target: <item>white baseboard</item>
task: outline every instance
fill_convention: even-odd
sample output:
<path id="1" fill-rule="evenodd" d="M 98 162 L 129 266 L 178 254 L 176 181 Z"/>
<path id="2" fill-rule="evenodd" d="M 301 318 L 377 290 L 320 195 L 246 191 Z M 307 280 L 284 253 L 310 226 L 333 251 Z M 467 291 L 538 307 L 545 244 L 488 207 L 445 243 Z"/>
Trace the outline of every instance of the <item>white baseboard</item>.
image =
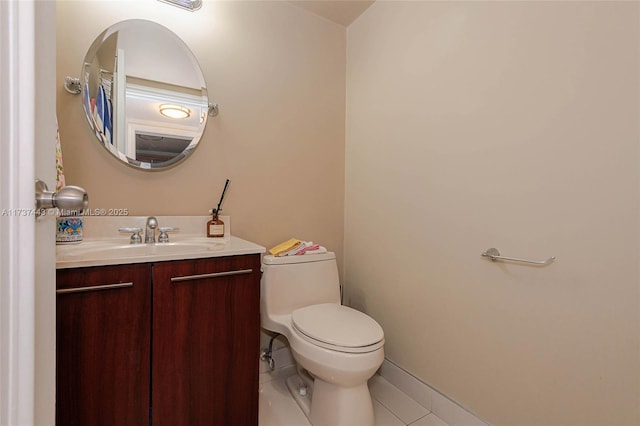
<path id="1" fill-rule="evenodd" d="M 486 426 L 490 425 L 465 409 L 457 403 L 439 392 L 389 360 L 385 358 L 382 365 L 379 370 L 378 374 L 422 406 L 432 412 L 438 417 L 450 426 Z"/>

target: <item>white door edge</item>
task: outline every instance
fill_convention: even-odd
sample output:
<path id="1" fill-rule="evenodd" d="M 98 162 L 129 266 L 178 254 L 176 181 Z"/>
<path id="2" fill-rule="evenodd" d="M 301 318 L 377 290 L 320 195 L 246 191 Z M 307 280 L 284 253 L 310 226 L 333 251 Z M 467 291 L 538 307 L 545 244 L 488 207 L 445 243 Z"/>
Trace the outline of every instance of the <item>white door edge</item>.
<path id="1" fill-rule="evenodd" d="M 0 425 L 32 425 L 34 417 L 34 359 L 35 331 L 34 238 L 35 220 L 31 211 L 34 207 L 34 137 L 35 97 L 34 78 L 35 48 L 34 3 L 30 1 L 0 1 L 0 8 L 0 88 L 0 309 Z"/>

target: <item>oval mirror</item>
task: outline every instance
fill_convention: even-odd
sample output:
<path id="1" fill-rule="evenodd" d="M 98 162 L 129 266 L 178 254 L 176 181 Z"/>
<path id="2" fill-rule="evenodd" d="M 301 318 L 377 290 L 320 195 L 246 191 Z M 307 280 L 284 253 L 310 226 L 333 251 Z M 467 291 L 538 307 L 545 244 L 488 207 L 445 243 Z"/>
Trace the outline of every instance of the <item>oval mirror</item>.
<path id="1" fill-rule="evenodd" d="M 84 111 L 91 127 L 101 144 L 118 159 L 129 165 L 146 170 L 157 170 L 172 166 L 183 160 L 194 151 L 203 133 L 208 117 L 208 99 L 204 77 L 196 59 L 184 42 L 170 30 L 154 22 L 143 20 L 128 20 L 113 25 L 100 34 L 93 43 L 86 54 L 80 79 Z"/>

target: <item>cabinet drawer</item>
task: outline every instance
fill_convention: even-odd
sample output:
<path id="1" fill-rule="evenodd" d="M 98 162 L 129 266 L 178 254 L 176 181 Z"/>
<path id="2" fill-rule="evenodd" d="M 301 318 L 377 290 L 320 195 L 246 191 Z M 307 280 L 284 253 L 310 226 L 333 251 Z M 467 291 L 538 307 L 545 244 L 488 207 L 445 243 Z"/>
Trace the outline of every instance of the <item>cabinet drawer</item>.
<path id="1" fill-rule="evenodd" d="M 246 255 L 244 256 L 234 256 L 214 258 L 161 262 L 154 264 L 154 276 L 169 280 L 174 283 L 186 281 L 196 281 L 200 279 L 213 278 L 221 278 L 229 276 L 249 274 L 253 276 L 257 276 L 259 282 L 260 270 L 260 255 Z"/>
<path id="2" fill-rule="evenodd" d="M 134 264 L 132 265 L 124 265 L 95 267 L 64 269 L 57 270 L 56 275 L 56 284 L 57 294 L 62 294 L 75 293 L 131 287 L 139 280 L 140 285 L 150 281 L 150 264 Z"/>

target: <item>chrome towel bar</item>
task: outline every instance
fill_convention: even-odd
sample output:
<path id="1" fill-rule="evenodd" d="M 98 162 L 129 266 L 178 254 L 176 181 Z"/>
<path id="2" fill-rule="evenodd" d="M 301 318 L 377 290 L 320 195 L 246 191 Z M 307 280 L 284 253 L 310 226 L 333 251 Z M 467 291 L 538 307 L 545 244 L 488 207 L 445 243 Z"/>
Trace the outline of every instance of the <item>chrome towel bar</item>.
<path id="1" fill-rule="evenodd" d="M 481 256 L 490 258 L 492 261 L 496 261 L 500 260 L 509 261 L 520 262 L 524 263 L 537 265 L 541 266 L 545 266 L 555 261 L 555 256 L 552 256 L 547 259 L 543 261 L 538 261 L 522 259 L 501 256 L 499 251 L 495 248 L 490 248 L 481 254 Z"/>

